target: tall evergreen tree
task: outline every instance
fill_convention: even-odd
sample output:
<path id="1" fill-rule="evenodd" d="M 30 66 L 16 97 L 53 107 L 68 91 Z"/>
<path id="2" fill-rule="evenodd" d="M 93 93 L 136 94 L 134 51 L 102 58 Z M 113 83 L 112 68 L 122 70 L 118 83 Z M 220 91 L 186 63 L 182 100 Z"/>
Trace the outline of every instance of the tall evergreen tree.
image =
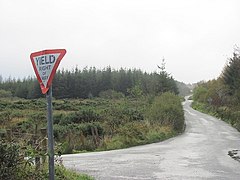
<path id="1" fill-rule="evenodd" d="M 240 55 L 236 53 L 233 53 L 233 57 L 229 59 L 229 61 L 227 65 L 225 67 L 222 73 L 222 78 L 227 85 L 233 90 L 239 89 L 240 87 Z"/>
<path id="2" fill-rule="evenodd" d="M 166 64 L 165 61 L 164 57 L 161 64 L 162 65 L 157 67 L 161 70 L 160 71 L 157 80 L 158 81 L 157 84 L 157 92 L 163 93 L 169 91 L 173 92 L 173 93 L 177 94 L 179 93 L 178 90 L 177 85 L 175 81 L 172 76 L 168 73 L 167 72 L 165 66 Z"/>

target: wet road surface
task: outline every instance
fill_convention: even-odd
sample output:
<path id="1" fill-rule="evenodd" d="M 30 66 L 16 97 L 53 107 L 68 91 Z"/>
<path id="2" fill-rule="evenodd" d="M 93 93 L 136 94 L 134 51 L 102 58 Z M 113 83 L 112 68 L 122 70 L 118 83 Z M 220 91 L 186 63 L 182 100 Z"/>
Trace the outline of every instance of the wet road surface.
<path id="1" fill-rule="evenodd" d="M 190 106 L 190 101 L 185 101 L 184 105 L 186 125 L 186 132 L 179 136 L 159 143 L 157 143 L 141 146 L 120 150 L 102 152 L 68 155 L 63 155 L 63 162 L 66 167 L 82 173 L 86 173 L 100 180 L 121 180 L 125 179 L 148 180 L 161 179 L 172 180 L 200 180 L 204 179 L 229 180 L 240 180 L 240 162 L 233 159 L 227 153 L 232 150 L 240 149 L 240 133 L 236 130 L 224 122 L 208 115 L 206 115 L 194 110 Z"/>

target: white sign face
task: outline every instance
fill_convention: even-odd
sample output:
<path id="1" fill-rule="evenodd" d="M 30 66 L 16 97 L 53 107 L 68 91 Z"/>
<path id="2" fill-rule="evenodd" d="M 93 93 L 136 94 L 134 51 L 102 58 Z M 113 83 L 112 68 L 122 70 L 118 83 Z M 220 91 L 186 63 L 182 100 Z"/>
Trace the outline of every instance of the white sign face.
<path id="1" fill-rule="evenodd" d="M 34 62 L 40 77 L 44 86 L 46 87 L 52 71 L 57 60 L 60 55 L 60 53 L 56 53 L 54 54 L 47 54 L 33 57 Z"/>
<path id="2" fill-rule="evenodd" d="M 48 91 L 51 85 L 52 81 L 57 69 L 60 62 L 66 53 L 66 50 L 64 49 L 52 49 L 48 50 L 45 50 L 32 53 L 31 53 L 30 57 L 38 82 L 39 80 L 41 90 L 43 94 L 46 94 Z"/>

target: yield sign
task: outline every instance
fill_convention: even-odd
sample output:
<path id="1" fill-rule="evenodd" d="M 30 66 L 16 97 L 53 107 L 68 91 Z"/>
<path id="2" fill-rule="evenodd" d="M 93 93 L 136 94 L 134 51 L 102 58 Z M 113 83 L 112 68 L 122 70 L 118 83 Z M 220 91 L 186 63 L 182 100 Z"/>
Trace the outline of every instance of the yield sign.
<path id="1" fill-rule="evenodd" d="M 66 50 L 64 49 L 54 49 L 52 50 L 45 50 L 37 52 L 32 53 L 30 56 L 33 67 L 38 80 L 40 84 L 41 90 L 43 94 L 46 94 L 51 85 L 53 78 L 56 72 L 58 66 L 60 62 L 66 53 Z"/>

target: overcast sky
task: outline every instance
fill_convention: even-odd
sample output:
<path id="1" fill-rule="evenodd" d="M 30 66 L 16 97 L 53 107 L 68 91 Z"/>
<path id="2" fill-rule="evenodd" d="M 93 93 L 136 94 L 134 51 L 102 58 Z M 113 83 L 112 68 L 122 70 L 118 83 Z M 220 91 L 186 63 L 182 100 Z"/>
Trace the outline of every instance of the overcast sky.
<path id="1" fill-rule="evenodd" d="M 65 68 L 70 70 L 76 66 L 80 68 L 94 66 L 98 68 L 102 68 L 109 65 L 114 68 L 138 68 L 148 72 L 152 72 L 157 70 L 157 64 L 160 65 L 164 56 L 166 63 L 166 69 L 176 80 L 191 83 L 215 78 L 219 76 L 228 58 L 232 56 L 233 50 L 235 45 L 240 46 L 240 0 L 54 0 L 0 0 L 0 74 L 5 78 L 10 77 L 21 78 L 35 75 L 29 57 L 32 52 L 48 49 L 56 49 L 63 48 L 67 50 L 67 53 L 61 62 L 59 69 Z"/>

